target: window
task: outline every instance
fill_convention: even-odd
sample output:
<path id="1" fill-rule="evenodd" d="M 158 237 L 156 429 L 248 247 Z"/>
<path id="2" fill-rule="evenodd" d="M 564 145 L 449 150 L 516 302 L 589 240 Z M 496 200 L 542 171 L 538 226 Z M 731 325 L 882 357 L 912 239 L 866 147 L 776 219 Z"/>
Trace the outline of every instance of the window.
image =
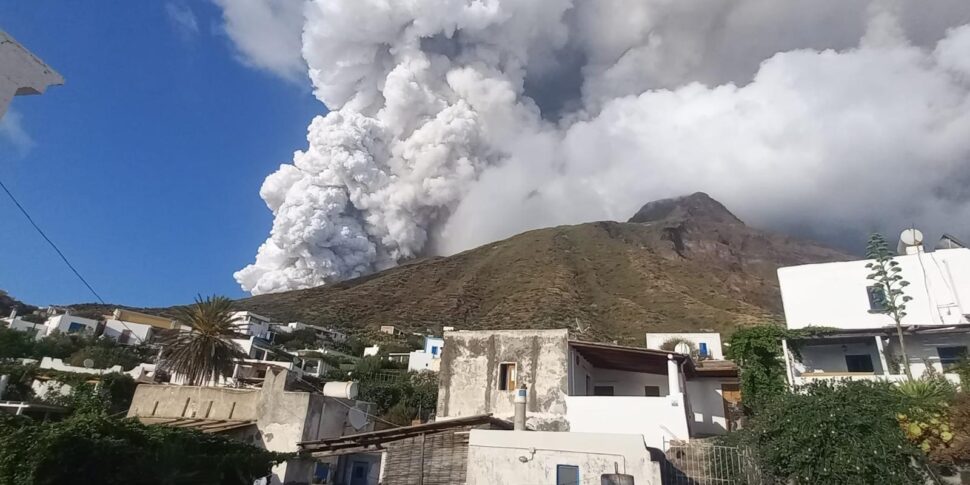
<path id="1" fill-rule="evenodd" d="M 438 353 L 439 348 L 436 346 L 432 346 L 431 348 L 431 352 L 432 356 L 436 356 Z"/>
<path id="2" fill-rule="evenodd" d="M 126 344 L 129 342 L 132 332 L 129 330 L 123 330 L 118 339 L 119 343 Z"/>
<path id="3" fill-rule="evenodd" d="M 593 395 L 596 396 L 614 396 L 614 390 L 613 386 L 594 386 L 594 390 Z"/>
<path id="4" fill-rule="evenodd" d="M 68 328 L 67 333 L 75 333 L 83 331 L 85 329 L 85 325 L 81 323 L 77 322 L 71 322 Z"/>
<path id="5" fill-rule="evenodd" d="M 580 485 L 579 471 L 579 467 L 571 465 L 557 465 L 556 472 L 556 485 Z"/>
<path id="6" fill-rule="evenodd" d="M 847 371 L 850 372 L 874 372 L 871 356 L 867 354 L 860 355 L 847 355 L 845 356 Z"/>
<path id="7" fill-rule="evenodd" d="M 937 350 L 943 370 L 946 371 L 958 364 L 968 355 L 968 350 L 966 346 L 952 346 L 950 347 L 938 347 Z"/>
<path id="8" fill-rule="evenodd" d="M 657 397 L 661 396 L 660 391 L 660 386 L 644 386 L 644 395 L 648 397 Z"/>
<path id="9" fill-rule="evenodd" d="M 869 312 L 878 313 L 883 313 L 887 311 L 885 290 L 880 286 L 868 286 L 866 289 L 870 308 Z"/>
<path id="10" fill-rule="evenodd" d="M 498 390 L 516 390 L 516 363 L 501 363 L 499 367 L 499 373 Z"/>

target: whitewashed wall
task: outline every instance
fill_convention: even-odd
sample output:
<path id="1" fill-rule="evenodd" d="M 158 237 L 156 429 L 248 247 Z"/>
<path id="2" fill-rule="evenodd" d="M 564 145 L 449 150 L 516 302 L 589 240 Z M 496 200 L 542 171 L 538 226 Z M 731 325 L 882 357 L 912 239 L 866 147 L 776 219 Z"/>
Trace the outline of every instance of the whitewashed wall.
<path id="1" fill-rule="evenodd" d="M 470 434 L 466 485 L 518 484 L 556 484 L 557 465 L 571 465 L 579 467 L 581 484 L 600 484 L 602 474 L 614 473 L 615 467 L 622 473 L 633 475 L 637 485 L 661 485 L 661 479 L 659 463 L 651 460 L 651 452 L 644 446 L 643 437 L 633 434 L 622 435 L 598 433 L 574 433 L 507 431 L 473 429 Z"/>
<path id="2" fill-rule="evenodd" d="M 881 313 L 871 313 L 866 287 L 872 284 L 867 278 L 870 270 L 865 268 L 866 260 L 818 264 L 779 268 L 778 273 L 788 328 L 803 328 L 810 325 L 835 327 L 846 329 L 876 328 L 893 325 L 891 317 Z M 913 298 L 907 306 L 908 315 L 903 323 L 907 325 L 937 325 L 965 323 L 964 314 L 970 313 L 970 249 L 958 248 L 897 257 L 904 278 L 911 283 L 905 293 Z"/>
<path id="3" fill-rule="evenodd" d="M 687 381 L 687 392 L 693 418 L 691 430 L 694 434 L 707 435 L 725 434 L 728 429 L 722 392 L 722 385 L 726 383 L 737 383 L 736 379 L 705 378 Z"/>
<path id="4" fill-rule="evenodd" d="M 149 342 L 153 331 L 153 327 L 149 325 L 121 321 L 113 319 L 106 320 L 103 336 L 118 341 L 125 330 L 130 330 L 131 334 L 126 345 L 137 345 Z"/>
<path id="5" fill-rule="evenodd" d="M 677 394 L 672 396 L 659 397 L 607 396 L 566 396 L 566 414 L 570 432 L 632 434 L 643 435 L 648 446 L 662 448 L 665 441 L 690 439 L 683 394 Z"/>
<path id="6" fill-rule="evenodd" d="M 878 350 L 874 337 L 868 337 L 865 342 L 842 343 L 819 345 L 806 345 L 800 349 L 802 356 L 801 360 L 807 372 L 817 371 L 832 372 L 847 372 L 846 355 L 869 355 L 872 361 L 875 374 L 880 374 L 884 372 L 882 367 Z"/>

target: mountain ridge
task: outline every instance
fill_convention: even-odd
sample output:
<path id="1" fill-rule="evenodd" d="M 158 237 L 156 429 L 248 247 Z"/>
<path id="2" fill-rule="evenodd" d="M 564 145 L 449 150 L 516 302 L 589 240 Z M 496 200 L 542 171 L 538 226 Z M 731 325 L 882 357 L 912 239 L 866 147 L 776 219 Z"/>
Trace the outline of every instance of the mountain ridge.
<path id="1" fill-rule="evenodd" d="M 405 331 L 438 333 L 443 325 L 464 329 L 567 328 L 587 339 L 642 345 L 646 331 L 718 331 L 727 334 L 736 327 L 783 319 L 776 270 L 781 266 L 852 259 L 849 255 L 816 243 L 752 228 L 707 194 L 699 193 L 647 203 L 627 222 L 602 221 L 537 229 L 452 255 L 416 259 L 378 273 L 323 286 L 237 299 L 234 306 L 282 321 L 335 326 L 374 335 L 381 325 L 394 325 Z M 74 308 L 92 313 L 107 309 L 96 305 L 78 305 Z M 171 315 L 172 308 L 136 310 Z"/>

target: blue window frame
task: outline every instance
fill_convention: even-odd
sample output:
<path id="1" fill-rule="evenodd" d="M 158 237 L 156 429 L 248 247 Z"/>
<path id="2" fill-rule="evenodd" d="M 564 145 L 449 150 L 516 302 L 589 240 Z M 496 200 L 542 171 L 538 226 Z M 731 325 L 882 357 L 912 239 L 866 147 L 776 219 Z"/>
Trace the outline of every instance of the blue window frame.
<path id="1" fill-rule="evenodd" d="M 556 474 L 556 485 L 580 485 L 579 468 L 580 467 L 572 465 L 557 465 Z"/>
<path id="2" fill-rule="evenodd" d="M 431 349 L 431 353 L 433 356 L 438 354 L 438 347 L 436 346 L 432 346 Z"/>

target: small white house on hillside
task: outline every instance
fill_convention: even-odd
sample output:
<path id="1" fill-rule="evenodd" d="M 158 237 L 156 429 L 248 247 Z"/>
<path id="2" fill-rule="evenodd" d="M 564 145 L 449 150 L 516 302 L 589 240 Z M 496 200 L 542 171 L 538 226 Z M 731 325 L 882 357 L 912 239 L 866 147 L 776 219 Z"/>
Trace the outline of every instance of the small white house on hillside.
<path id="1" fill-rule="evenodd" d="M 444 339 L 440 337 L 430 337 L 426 336 L 424 339 L 424 347 L 423 349 L 410 352 L 408 359 L 408 369 L 411 371 L 438 371 L 442 352 L 444 344 Z"/>
<path id="2" fill-rule="evenodd" d="M 232 318 L 236 327 L 236 331 L 244 335 L 257 337 L 268 340 L 272 340 L 272 336 L 270 331 L 271 321 L 268 317 L 263 316 L 247 311 L 237 311 L 232 314 Z"/>
<path id="3" fill-rule="evenodd" d="M 93 335 L 97 331 L 98 324 L 97 320 L 75 316 L 68 312 L 63 314 L 52 316 L 46 321 L 43 336 L 48 336 L 52 334 L 56 331 L 65 334 L 73 334 L 77 333 Z"/>
<path id="4" fill-rule="evenodd" d="M 872 271 L 866 267 L 868 259 L 780 268 L 778 274 L 788 328 L 831 327 L 838 330 L 785 344 L 789 383 L 799 385 L 821 379 L 878 379 L 896 381 L 905 379 L 901 352 L 894 320 L 880 304 L 880 289 L 867 277 Z M 959 246 L 955 239 L 946 236 L 935 252 L 924 251 L 920 234 L 915 242 L 910 233 L 911 244 L 900 244 L 899 255 L 893 259 L 899 263 L 900 275 L 910 283 L 903 292 L 913 299 L 906 304 L 907 315 L 903 318 L 904 338 L 910 367 L 916 378 L 931 369 L 956 382 L 959 377 L 946 371 L 966 356 L 970 340 L 970 250 Z M 791 347 L 797 343 L 798 353 Z"/>

